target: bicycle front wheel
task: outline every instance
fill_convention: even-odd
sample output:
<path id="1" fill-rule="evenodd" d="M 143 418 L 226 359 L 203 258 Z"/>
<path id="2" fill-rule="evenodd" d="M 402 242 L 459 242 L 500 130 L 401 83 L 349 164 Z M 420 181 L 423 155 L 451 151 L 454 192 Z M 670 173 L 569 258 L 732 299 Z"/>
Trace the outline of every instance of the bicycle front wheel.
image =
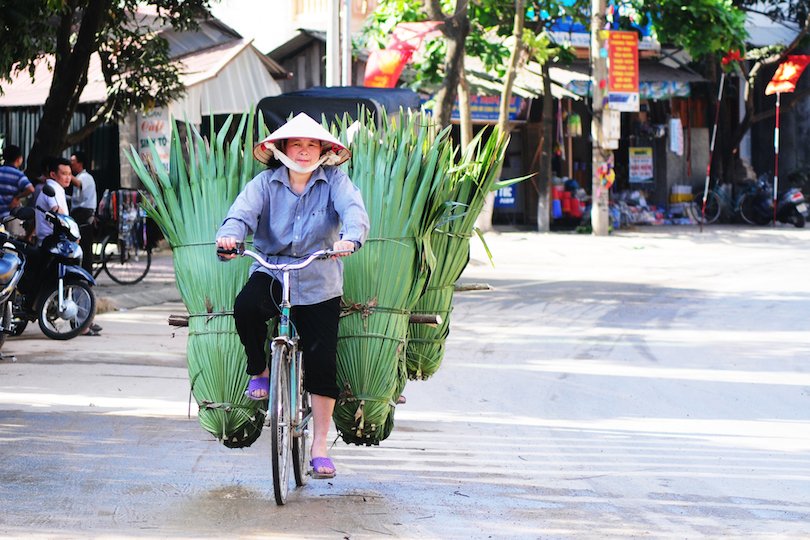
<path id="1" fill-rule="evenodd" d="M 296 429 L 292 441 L 292 457 L 294 478 L 298 487 L 304 486 L 309 478 L 307 474 L 310 460 L 310 444 L 312 416 L 310 395 L 303 387 L 302 357 L 300 352 L 298 352 L 295 372 L 297 392 L 296 411 L 294 411 L 296 420 Z"/>
<path id="2" fill-rule="evenodd" d="M 125 285 L 138 283 L 146 276 L 151 265 L 151 250 L 141 249 L 134 245 L 128 246 L 122 241 L 110 238 L 106 238 L 102 245 L 101 250 L 103 268 L 110 278 L 117 283 Z"/>
<path id="3" fill-rule="evenodd" d="M 271 459 L 275 500 L 278 505 L 285 505 L 289 487 L 290 458 L 291 450 L 291 437 L 290 384 L 288 371 L 290 350 L 286 345 L 273 343 L 272 348 L 272 358 L 270 378 L 269 408 L 271 440 Z"/>

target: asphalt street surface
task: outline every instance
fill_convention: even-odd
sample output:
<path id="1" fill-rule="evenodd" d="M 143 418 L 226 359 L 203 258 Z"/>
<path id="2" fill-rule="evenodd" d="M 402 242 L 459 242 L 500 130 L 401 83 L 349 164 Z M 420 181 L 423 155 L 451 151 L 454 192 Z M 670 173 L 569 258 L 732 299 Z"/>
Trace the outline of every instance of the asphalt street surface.
<path id="1" fill-rule="evenodd" d="M 394 433 L 377 447 L 355 447 L 337 441 L 332 451 L 339 473 L 335 479 L 314 481 L 291 494 L 287 507 L 274 505 L 267 437 L 247 449 L 231 450 L 214 441 L 199 425 L 189 403 L 189 385 L 185 365 L 186 330 L 167 326 L 167 315 L 185 312 L 171 278 L 170 258 L 164 257 L 143 284 L 125 288 L 100 280 L 97 291 L 109 310 L 97 316 L 103 335 L 58 342 L 46 339 L 35 326 L 5 344 L 0 366 L 0 538 L 316 538 L 810 538 L 810 278 L 810 229 L 720 227 L 701 233 L 694 227 L 644 228 L 604 238 L 571 234 L 501 233 L 486 235 L 496 266 L 490 265 L 477 242 L 462 283 L 489 283 L 493 290 L 457 293 L 444 365 L 432 379 L 407 384 L 407 403 L 397 408 Z"/>

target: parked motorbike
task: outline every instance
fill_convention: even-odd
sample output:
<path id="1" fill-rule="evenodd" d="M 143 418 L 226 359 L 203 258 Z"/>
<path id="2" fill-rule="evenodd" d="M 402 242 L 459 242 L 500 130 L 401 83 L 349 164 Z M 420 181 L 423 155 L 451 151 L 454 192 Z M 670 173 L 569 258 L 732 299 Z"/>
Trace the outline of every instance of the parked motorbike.
<path id="1" fill-rule="evenodd" d="M 773 187 L 761 176 L 757 183 L 757 189 L 755 193 L 744 201 L 742 211 L 755 223 L 759 225 L 765 225 L 771 222 L 774 216 L 773 197 Z M 808 207 L 803 194 L 799 188 L 791 188 L 777 196 L 776 221 L 793 224 L 797 229 L 805 226 Z"/>
<path id="2" fill-rule="evenodd" d="M 52 234 L 45 238 L 40 246 L 28 246 L 21 249 L 25 259 L 25 269 L 12 298 L 12 319 L 9 334 L 20 335 L 29 322 L 38 321 L 41 330 L 49 339 L 66 340 L 85 332 L 92 323 L 96 309 L 96 298 L 92 287 L 95 283 L 93 276 L 81 267 L 82 251 L 78 243 L 80 236 L 78 224 L 67 215 L 61 215 L 35 206 L 34 212 L 42 212 L 53 228 Z M 53 196 L 53 189 L 46 184 L 43 188 L 45 195 Z M 23 209 L 19 209 L 13 214 L 19 216 Z M 27 211 L 23 219 L 30 219 Z"/>
<path id="3" fill-rule="evenodd" d="M 5 227 L 9 222 L 17 217 L 9 216 L 3 219 L 0 229 L 0 349 L 4 344 L 8 335 L 14 332 L 13 327 L 13 301 L 17 291 L 17 286 L 24 273 L 26 259 L 24 253 L 27 244 L 14 238 L 6 232 Z M 32 218 L 35 212 L 31 209 L 25 209 Z M 25 211 L 20 212 L 25 215 Z"/>

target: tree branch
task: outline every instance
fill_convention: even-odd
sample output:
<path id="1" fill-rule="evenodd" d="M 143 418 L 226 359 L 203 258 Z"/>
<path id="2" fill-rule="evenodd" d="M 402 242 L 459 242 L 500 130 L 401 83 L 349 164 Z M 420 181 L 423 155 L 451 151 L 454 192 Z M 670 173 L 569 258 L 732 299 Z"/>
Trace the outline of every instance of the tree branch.
<path id="1" fill-rule="evenodd" d="M 792 96 L 793 99 L 788 104 L 781 105 L 780 109 L 782 112 L 791 110 L 806 96 L 810 95 L 810 88 L 804 88 L 804 89 L 794 92 Z M 775 107 L 766 111 L 762 111 L 751 116 L 750 124 L 754 124 L 764 120 L 775 116 L 776 111 Z"/>

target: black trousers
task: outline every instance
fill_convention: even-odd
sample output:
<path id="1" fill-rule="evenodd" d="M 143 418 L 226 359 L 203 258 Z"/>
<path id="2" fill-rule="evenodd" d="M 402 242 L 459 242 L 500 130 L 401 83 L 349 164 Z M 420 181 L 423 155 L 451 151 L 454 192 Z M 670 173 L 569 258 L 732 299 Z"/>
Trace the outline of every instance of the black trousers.
<path id="1" fill-rule="evenodd" d="M 299 344 L 303 353 L 304 387 L 310 394 L 326 396 L 336 399 L 339 393 L 336 378 L 337 341 L 340 310 L 340 298 L 336 297 L 317 304 L 291 307 L 291 320 L 300 338 Z M 236 328 L 247 354 L 247 374 L 258 375 L 268 366 L 265 351 L 267 336 L 267 321 L 278 314 L 282 296 L 282 285 L 267 274 L 258 271 L 253 273 L 234 301 L 234 315 Z"/>
<path id="2" fill-rule="evenodd" d="M 79 243 L 83 253 L 82 263 L 82 267 L 92 275 L 93 257 L 92 247 L 94 242 L 95 230 L 95 225 L 93 222 L 94 210 L 90 208 L 74 208 L 71 212 L 71 216 L 76 221 L 79 226 L 81 237 Z"/>

